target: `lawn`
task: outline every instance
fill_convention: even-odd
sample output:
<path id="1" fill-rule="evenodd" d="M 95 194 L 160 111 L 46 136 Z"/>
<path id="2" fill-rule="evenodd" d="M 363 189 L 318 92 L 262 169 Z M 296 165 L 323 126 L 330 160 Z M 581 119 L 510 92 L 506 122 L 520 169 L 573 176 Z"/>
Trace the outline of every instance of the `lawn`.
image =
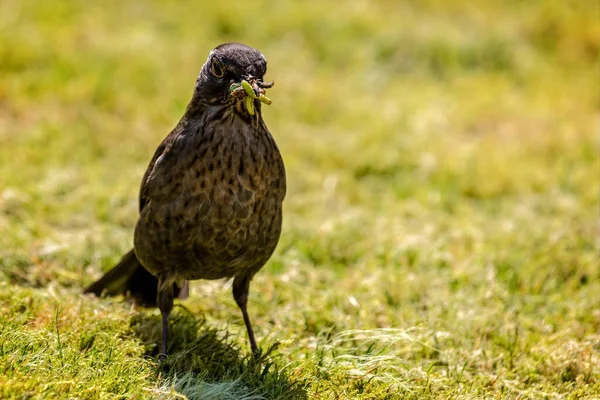
<path id="1" fill-rule="evenodd" d="M 424 398 L 581 399 L 600 398 L 600 22 L 598 1 L 383 1 L 262 1 L 250 2 L 72 1 L 6 0 L 0 4 L 0 399 L 420 399 Z M 140 179 L 156 147 L 179 120 L 192 93 L 195 79 L 211 48 L 226 41 L 240 41 L 259 48 L 268 58 L 272 105 L 263 108 L 265 120 L 278 143 L 287 167 L 288 192 L 284 206 L 284 232 L 275 254 L 251 284 L 249 310 L 263 355 L 259 363 L 251 360 L 243 320 L 231 294 L 231 281 L 194 281 L 190 298 L 177 304 L 171 319 L 170 357 L 164 365 L 158 364 L 159 311 L 137 308 L 119 298 L 100 299 L 80 294 L 83 288 L 115 264 L 132 245 Z"/>

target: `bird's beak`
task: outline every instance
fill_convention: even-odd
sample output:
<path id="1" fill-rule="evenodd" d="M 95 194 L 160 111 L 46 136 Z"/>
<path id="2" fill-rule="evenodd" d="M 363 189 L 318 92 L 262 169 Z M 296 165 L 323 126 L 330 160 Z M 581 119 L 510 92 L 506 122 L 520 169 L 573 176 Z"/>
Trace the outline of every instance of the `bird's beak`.
<path id="1" fill-rule="evenodd" d="M 230 95 L 236 98 L 243 99 L 247 109 L 250 115 L 254 115 L 255 109 L 254 104 L 254 100 L 257 99 L 261 102 L 268 105 L 272 103 L 271 99 L 265 95 L 265 89 L 270 88 L 275 84 L 272 82 L 264 82 L 253 79 L 247 80 L 243 79 L 240 83 L 232 83 L 230 87 Z"/>

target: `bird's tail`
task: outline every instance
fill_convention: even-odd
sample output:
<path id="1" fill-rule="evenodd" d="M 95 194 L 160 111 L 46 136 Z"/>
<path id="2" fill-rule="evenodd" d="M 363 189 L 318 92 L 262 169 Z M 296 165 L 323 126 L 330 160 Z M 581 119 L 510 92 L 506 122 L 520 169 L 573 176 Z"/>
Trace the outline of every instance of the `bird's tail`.
<path id="1" fill-rule="evenodd" d="M 157 306 L 157 300 L 158 282 L 157 278 L 144 268 L 137 258 L 133 249 L 122 257 L 118 264 L 97 281 L 92 284 L 85 289 L 83 293 L 92 293 L 98 296 L 106 295 L 110 296 L 114 296 L 123 294 L 134 299 L 137 305 L 148 307 L 152 307 Z M 189 288 L 187 280 L 181 287 L 175 284 L 174 291 L 175 296 L 182 299 L 188 297 L 189 293 Z"/>

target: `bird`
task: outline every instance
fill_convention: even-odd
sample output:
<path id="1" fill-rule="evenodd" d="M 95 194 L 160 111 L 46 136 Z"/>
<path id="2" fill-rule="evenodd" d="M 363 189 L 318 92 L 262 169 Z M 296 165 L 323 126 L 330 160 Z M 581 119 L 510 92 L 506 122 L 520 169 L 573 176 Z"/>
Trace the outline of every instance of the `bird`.
<path id="1" fill-rule="evenodd" d="M 133 236 L 133 246 L 111 270 L 83 291 L 98 296 L 124 294 L 141 306 L 159 307 L 162 319 L 160 360 L 167 358 L 168 320 L 175 298 L 187 298 L 189 291 L 189 281 L 201 279 L 210 280 L 233 278 L 232 294 L 242 314 L 252 353 L 256 356 L 259 352 L 247 307 L 250 282 L 272 255 L 280 238 L 282 227 L 282 206 L 286 193 L 286 173 L 282 157 L 275 141 L 264 121 L 261 109 L 263 104 L 272 104 L 265 91 L 274 84 L 263 80 L 267 70 L 266 58 L 259 50 L 241 43 L 224 43 L 211 50 L 197 78 L 192 96 L 180 121 L 158 146 L 142 179 L 139 195 L 139 213 Z"/>

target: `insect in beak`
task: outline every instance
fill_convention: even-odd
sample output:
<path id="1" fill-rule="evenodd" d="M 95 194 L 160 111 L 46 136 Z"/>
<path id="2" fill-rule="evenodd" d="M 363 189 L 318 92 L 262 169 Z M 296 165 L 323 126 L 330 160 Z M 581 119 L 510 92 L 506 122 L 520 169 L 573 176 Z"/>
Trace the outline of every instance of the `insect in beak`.
<path id="1" fill-rule="evenodd" d="M 256 80 L 252 80 L 252 84 L 244 79 L 239 83 L 233 83 L 230 87 L 230 95 L 237 98 L 243 98 L 247 110 L 250 115 L 254 115 L 255 111 L 254 100 L 257 99 L 261 102 L 268 105 L 272 103 L 271 99 L 265 95 L 265 89 L 270 88 L 275 84 L 272 82 L 263 82 Z"/>

